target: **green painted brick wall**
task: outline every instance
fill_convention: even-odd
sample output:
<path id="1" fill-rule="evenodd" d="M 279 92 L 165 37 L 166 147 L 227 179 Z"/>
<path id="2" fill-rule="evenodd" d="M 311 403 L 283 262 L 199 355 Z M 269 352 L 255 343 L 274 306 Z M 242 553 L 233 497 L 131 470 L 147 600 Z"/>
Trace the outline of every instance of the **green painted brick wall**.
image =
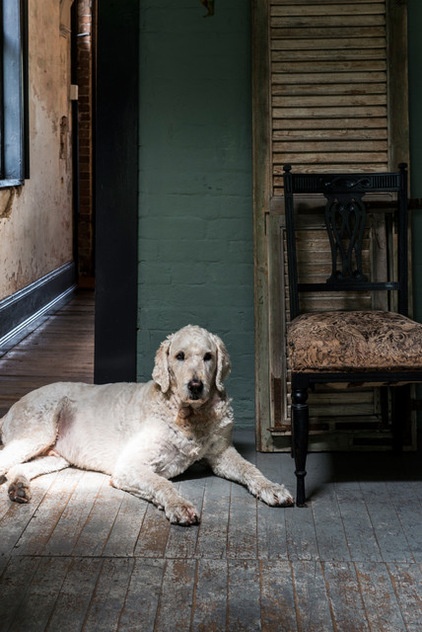
<path id="1" fill-rule="evenodd" d="M 410 151 L 410 193 L 412 198 L 422 198 L 422 86 L 421 77 L 422 55 L 421 35 L 422 27 L 422 3 L 418 0 L 408 0 L 408 26 L 409 56 L 409 129 Z M 413 272 L 413 293 L 414 315 L 415 319 L 422 323 L 422 209 L 412 211 L 412 238 L 413 250 L 412 254 Z M 422 430 L 422 413 L 418 412 L 418 431 L 419 445 L 421 444 Z M 422 388 L 417 386 L 417 398 L 422 399 Z"/>
<path id="2" fill-rule="evenodd" d="M 251 81 L 250 58 L 250 12 L 248 0 L 227 0 L 215 2 L 215 16 L 207 18 L 199 0 L 142 0 L 141 5 L 140 45 L 140 161 L 139 242 L 139 317 L 138 380 L 150 379 L 155 350 L 166 335 L 189 323 L 198 324 L 220 335 L 226 343 L 232 359 L 233 371 L 227 383 L 239 425 L 254 425 L 253 240 L 251 182 Z"/>
<path id="3" fill-rule="evenodd" d="M 422 3 L 418 0 L 408 0 L 409 60 L 409 87 L 410 157 L 411 179 L 411 197 L 416 198 L 422 198 L 422 83 L 421 78 L 422 56 L 421 35 L 422 27 Z M 416 319 L 422 323 L 422 210 L 413 210 L 412 236 L 413 242 L 413 269 L 414 273 L 413 284 L 414 310 Z"/>

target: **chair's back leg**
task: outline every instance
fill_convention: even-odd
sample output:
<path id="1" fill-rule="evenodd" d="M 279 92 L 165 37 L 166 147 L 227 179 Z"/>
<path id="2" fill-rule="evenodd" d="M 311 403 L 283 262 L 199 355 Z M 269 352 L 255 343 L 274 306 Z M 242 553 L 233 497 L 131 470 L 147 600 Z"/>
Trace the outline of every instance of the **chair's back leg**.
<path id="1" fill-rule="evenodd" d="M 393 441 L 392 445 L 394 453 L 401 453 L 403 446 L 403 440 L 404 428 L 410 420 L 411 409 L 410 384 L 404 384 L 406 385 L 396 386 L 391 388 L 392 394 L 392 429 Z"/>
<path id="2" fill-rule="evenodd" d="M 308 445 L 309 423 L 309 410 L 307 402 L 308 392 L 307 388 L 299 387 L 295 386 L 293 381 L 292 390 L 292 420 L 293 442 L 293 454 L 295 461 L 295 473 L 297 480 L 296 504 L 299 508 L 305 506 L 306 499 L 305 488 L 306 464 Z"/>

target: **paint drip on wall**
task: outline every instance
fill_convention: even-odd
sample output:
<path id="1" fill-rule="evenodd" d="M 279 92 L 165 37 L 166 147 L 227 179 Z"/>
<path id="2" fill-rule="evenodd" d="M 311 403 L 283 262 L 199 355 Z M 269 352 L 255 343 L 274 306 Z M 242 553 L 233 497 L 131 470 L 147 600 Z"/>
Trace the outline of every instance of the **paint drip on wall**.
<path id="1" fill-rule="evenodd" d="M 201 0 L 202 5 L 207 9 L 207 14 L 203 17 L 209 17 L 213 15 L 214 15 L 214 0 Z"/>

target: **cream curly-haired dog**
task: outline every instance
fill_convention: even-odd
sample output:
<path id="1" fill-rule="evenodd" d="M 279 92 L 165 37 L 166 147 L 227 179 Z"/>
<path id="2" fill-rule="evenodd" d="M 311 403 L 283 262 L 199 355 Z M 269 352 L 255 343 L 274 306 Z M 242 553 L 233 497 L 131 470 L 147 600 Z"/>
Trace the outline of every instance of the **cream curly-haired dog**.
<path id="1" fill-rule="evenodd" d="M 144 384 L 120 383 L 101 385 L 59 382 L 32 391 L 14 404 L 0 422 L 4 447 L 0 452 L 0 477 L 7 478 L 9 499 L 19 502 L 28 502 L 31 496 L 29 481 L 37 476 L 71 466 L 103 472 L 110 475 L 112 485 L 153 503 L 163 509 L 170 522 L 187 525 L 199 523 L 199 515 L 194 506 L 180 495 L 169 479 L 182 473 L 197 460 L 205 459 L 216 475 L 244 484 L 252 494 L 270 505 L 286 506 L 293 504 L 293 499 L 284 486 L 271 482 L 253 465 L 241 457 L 232 444 L 233 412 L 222 383 L 230 370 L 230 362 L 225 346 L 219 337 L 199 327 L 189 325 L 170 336 L 161 344 L 156 354 L 153 380 Z"/>

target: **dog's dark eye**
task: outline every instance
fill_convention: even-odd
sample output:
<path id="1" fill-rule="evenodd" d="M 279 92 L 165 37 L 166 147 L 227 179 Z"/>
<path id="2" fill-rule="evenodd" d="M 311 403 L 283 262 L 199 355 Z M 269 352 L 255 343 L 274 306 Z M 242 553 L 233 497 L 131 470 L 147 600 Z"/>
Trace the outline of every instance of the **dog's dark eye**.
<path id="1" fill-rule="evenodd" d="M 205 353 L 204 358 L 203 358 L 205 362 L 210 361 L 212 358 L 212 354 L 210 352 L 206 352 L 208 353 Z"/>
<path id="2" fill-rule="evenodd" d="M 185 359 L 185 355 L 184 352 L 180 352 L 178 353 L 177 353 L 175 357 L 176 357 L 177 360 L 182 361 Z"/>

